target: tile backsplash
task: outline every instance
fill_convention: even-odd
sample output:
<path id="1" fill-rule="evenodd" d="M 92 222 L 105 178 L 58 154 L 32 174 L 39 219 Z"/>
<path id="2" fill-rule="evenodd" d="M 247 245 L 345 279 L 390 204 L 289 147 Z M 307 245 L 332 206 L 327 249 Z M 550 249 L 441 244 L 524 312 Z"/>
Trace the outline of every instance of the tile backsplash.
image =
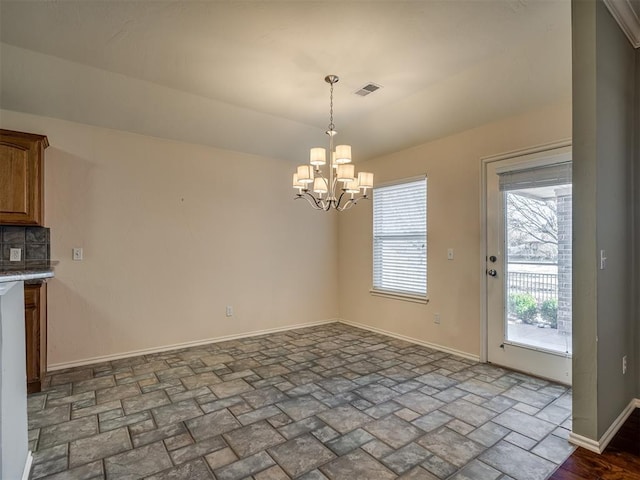
<path id="1" fill-rule="evenodd" d="M 50 260 L 50 229 L 45 227 L 31 226 L 0 226 L 0 266 L 18 266 Z M 21 250 L 20 261 L 10 261 L 10 251 L 17 248 Z"/>

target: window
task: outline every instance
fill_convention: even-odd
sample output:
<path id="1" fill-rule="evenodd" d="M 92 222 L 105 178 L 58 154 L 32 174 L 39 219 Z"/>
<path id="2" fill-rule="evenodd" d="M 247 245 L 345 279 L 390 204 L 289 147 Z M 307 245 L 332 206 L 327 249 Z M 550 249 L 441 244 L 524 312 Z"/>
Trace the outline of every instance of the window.
<path id="1" fill-rule="evenodd" d="M 426 301 L 427 287 L 427 246 L 426 242 L 427 226 L 426 218 L 427 202 L 427 179 L 423 177 L 419 179 L 412 179 L 391 185 L 375 187 L 373 198 L 373 287 L 371 293 L 420 301 Z"/>

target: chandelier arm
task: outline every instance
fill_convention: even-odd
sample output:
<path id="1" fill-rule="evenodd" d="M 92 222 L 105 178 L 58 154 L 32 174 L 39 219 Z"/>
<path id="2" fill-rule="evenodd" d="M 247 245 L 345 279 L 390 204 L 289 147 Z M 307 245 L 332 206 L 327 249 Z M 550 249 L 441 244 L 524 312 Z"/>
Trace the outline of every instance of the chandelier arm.
<path id="1" fill-rule="evenodd" d="M 326 199 L 318 198 L 308 193 L 307 193 L 313 200 L 317 206 L 317 210 L 318 209 L 325 211 L 329 211 L 331 207 L 333 201 L 328 198 Z"/>
<path id="2" fill-rule="evenodd" d="M 334 198 L 335 198 L 336 194 L 337 186 L 338 183 L 337 176 L 334 175 L 333 179 L 332 180 L 331 191 Z"/>
<path id="3" fill-rule="evenodd" d="M 310 200 L 308 201 L 313 201 L 313 202 L 317 207 L 319 209 L 323 209 L 324 207 L 324 205 L 321 198 L 319 198 L 312 194 L 307 192 L 306 194 Z"/>
<path id="4" fill-rule="evenodd" d="M 321 169 L 315 170 L 318 177 L 322 178 L 327 186 L 328 189 L 330 189 L 329 181 L 328 180 L 323 174 Z"/>
<path id="5" fill-rule="evenodd" d="M 366 194 L 364 195 L 360 195 L 362 196 L 352 199 L 351 198 L 352 205 L 353 205 L 357 204 L 360 200 L 365 199 L 369 200 L 369 198 Z"/>
<path id="6" fill-rule="evenodd" d="M 331 198 L 333 194 L 333 190 L 329 179 L 326 178 L 320 168 L 316 168 L 315 172 L 317 176 L 316 178 L 321 178 L 324 182 L 327 187 L 327 198 Z M 319 199 L 322 202 L 323 206 L 326 201 L 327 200 L 325 200 Z M 328 209 L 324 207 L 323 208 L 326 212 Z"/>
<path id="7" fill-rule="evenodd" d="M 346 202 L 344 206 L 337 208 L 339 212 L 340 211 L 348 210 L 349 209 L 356 205 L 360 200 L 365 199 L 369 200 L 369 197 L 365 194 L 366 195 L 362 195 L 359 197 L 350 199 Z"/>
<path id="8" fill-rule="evenodd" d="M 307 192 L 304 192 L 304 194 L 297 194 L 295 199 L 304 199 L 315 209 L 323 209 L 323 207 L 315 197 Z"/>
<path id="9" fill-rule="evenodd" d="M 336 208 L 337 211 L 340 212 L 347 210 L 353 205 L 353 203 L 350 199 L 345 205 L 337 207 Z"/>

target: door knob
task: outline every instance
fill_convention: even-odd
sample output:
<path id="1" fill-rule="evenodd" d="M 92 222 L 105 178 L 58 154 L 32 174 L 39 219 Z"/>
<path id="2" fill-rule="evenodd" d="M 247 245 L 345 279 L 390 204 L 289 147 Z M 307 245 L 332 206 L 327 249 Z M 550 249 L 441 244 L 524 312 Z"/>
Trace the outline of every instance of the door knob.
<path id="1" fill-rule="evenodd" d="M 495 269 L 491 269 L 487 271 L 487 273 L 488 275 L 493 277 L 497 276 L 497 271 Z"/>

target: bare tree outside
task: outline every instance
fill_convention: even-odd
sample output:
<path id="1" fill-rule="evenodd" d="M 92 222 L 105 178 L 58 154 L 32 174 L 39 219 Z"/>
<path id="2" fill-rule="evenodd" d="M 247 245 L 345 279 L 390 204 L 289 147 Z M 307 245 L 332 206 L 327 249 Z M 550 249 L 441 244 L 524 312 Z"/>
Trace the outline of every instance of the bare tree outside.
<path id="1" fill-rule="evenodd" d="M 522 190 L 514 192 L 507 192 L 506 199 L 508 226 L 508 243 L 509 259 L 516 260 L 556 263 L 558 256 L 558 236 L 557 203 L 555 198 L 544 199 L 525 194 Z"/>
<path id="2" fill-rule="evenodd" d="M 505 191 L 505 223 L 507 254 L 507 292 L 508 339 L 525 344 L 565 353 L 570 352 L 569 337 L 563 333 L 570 331 L 570 293 L 566 293 L 570 285 L 570 246 L 570 231 L 571 213 L 567 209 L 571 202 L 570 186 L 559 185 L 528 188 Z"/>

